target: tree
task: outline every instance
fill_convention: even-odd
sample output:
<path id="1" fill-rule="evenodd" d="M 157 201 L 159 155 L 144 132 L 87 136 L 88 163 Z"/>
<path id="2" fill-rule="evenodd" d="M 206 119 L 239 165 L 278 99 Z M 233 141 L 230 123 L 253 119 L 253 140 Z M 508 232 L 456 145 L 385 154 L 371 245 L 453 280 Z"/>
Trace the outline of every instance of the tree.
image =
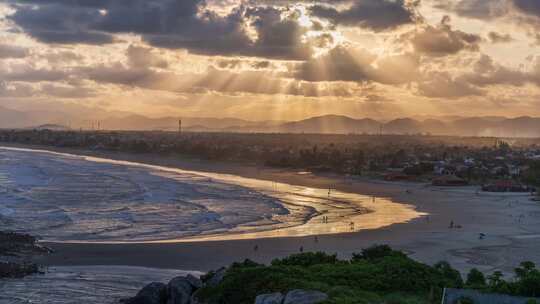
<path id="1" fill-rule="evenodd" d="M 485 287 L 486 285 L 486 280 L 484 274 L 474 267 L 473 269 L 471 269 L 467 276 L 466 285 L 470 287 L 475 289 Z"/>

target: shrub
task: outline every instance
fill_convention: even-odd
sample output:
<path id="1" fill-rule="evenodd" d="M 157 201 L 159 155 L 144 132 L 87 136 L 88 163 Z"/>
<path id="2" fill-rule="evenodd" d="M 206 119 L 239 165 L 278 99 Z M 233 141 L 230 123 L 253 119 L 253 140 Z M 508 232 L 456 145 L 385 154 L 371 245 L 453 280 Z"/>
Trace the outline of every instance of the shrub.
<path id="1" fill-rule="evenodd" d="M 375 245 L 368 248 L 362 250 L 360 254 L 355 253 L 352 258 L 352 262 L 356 262 L 360 260 L 364 260 L 375 261 L 380 259 L 386 257 L 392 256 L 405 258 L 407 256 L 403 252 L 394 250 L 387 245 Z"/>
<path id="2" fill-rule="evenodd" d="M 301 266 L 306 267 L 321 264 L 334 264 L 338 262 L 336 254 L 332 255 L 327 254 L 322 252 L 318 252 L 314 253 L 310 252 L 308 253 L 294 254 L 286 258 L 282 259 L 277 259 L 272 261 L 272 266 Z"/>

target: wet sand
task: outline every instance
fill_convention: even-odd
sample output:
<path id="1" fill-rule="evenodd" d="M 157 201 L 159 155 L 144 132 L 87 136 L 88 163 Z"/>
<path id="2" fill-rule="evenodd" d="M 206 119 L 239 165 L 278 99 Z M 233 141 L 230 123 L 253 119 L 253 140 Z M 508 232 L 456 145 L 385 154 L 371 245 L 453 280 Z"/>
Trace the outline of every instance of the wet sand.
<path id="1" fill-rule="evenodd" d="M 415 183 L 390 183 L 330 175 L 315 175 L 283 170 L 275 170 L 248 165 L 239 165 L 155 156 L 68 149 L 53 149 L 61 152 L 90 155 L 120 160 L 134 161 L 191 170 L 224 173 L 309 187 L 332 188 L 341 191 L 391 198 L 396 201 L 414 205 L 418 211 L 430 214 L 410 222 L 372 230 L 315 237 L 274 238 L 183 243 L 135 244 L 85 244 L 53 243 L 45 244 L 56 252 L 37 261 L 47 265 L 117 265 L 197 270 L 205 271 L 248 258 L 260 262 L 268 262 L 275 258 L 298 252 L 302 246 L 304 251 L 324 251 L 337 254 L 344 259 L 372 244 L 387 244 L 407 252 L 415 259 L 431 264 L 444 259 L 463 272 L 475 267 L 488 272 L 499 270 L 509 274 L 521 261 L 529 260 L 540 264 L 540 203 L 531 201 L 528 195 L 476 194 L 476 188 L 470 187 L 449 189 L 435 188 L 428 185 Z M 53 150 L 49 147 L 24 146 L 28 148 L 41 148 Z M 449 228 L 451 221 L 460 228 Z M 487 235 L 482 239 L 478 238 L 481 232 Z"/>

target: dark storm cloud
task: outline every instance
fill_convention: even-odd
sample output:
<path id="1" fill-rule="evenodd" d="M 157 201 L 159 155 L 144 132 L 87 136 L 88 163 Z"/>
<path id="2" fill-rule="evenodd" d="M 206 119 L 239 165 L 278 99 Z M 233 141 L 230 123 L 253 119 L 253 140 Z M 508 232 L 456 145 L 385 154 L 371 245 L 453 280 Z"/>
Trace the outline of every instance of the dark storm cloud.
<path id="1" fill-rule="evenodd" d="M 540 1 L 536 0 L 512 0 L 515 6 L 525 14 L 534 15 L 538 17 L 540 17 Z"/>
<path id="2" fill-rule="evenodd" d="M 89 25 L 93 24 L 99 20 L 102 16 L 97 9 L 90 9 L 83 7 L 60 4 L 53 1 L 45 1 L 36 9 L 32 6 L 24 6 L 16 5 L 17 9 L 15 13 L 8 17 L 24 29 L 31 36 L 45 43 L 66 43 L 64 44 L 83 42 L 89 44 L 100 44 L 111 43 L 113 40 L 112 35 L 91 29 Z"/>
<path id="3" fill-rule="evenodd" d="M 302 41 L 301 37 L 307 30 L 291 19 L 281 17 L 282 9 L 271 7 L 252 7 L 238 6 L 226 16 L 219 15 L 207 8 L 203 0 L 185 0 L 181 1 L 171 0 L 65 1 L 56 0 L 28 1 L 22 3 L 31 3 L 35 5 L 13 4 L 17 11 L 8 17 L 35 39 L 48 43 L 75 43 L 100 44 L 112 42 L 114 33 L 133 33 L 142 35 L 143 40 L 154 46 L 174 49 L 178 48 L 187 49 L 194 53 L 212 55 L 240 55 L 287 59 L 307 59 L 311 54 L 310 42 Z M 256 30 L 256 39 L 249 35 L 246 30 L 247 23 Z"/>
<path id="4" fill-rule="evenodd" d="M 314 5 L 311 9 L 312 15 L 322 18 L 327 19 L 336 24 L 348 26 L 357 26 L 377 31 L 393 29 L 402 25 L 414 23 L 416 18 L 413 8 L 407 6 L 404 0 L 358 0 L 352 2 L 351 7 L 341 10 L 339 10 L 332 6 L 324 5 Z"/>

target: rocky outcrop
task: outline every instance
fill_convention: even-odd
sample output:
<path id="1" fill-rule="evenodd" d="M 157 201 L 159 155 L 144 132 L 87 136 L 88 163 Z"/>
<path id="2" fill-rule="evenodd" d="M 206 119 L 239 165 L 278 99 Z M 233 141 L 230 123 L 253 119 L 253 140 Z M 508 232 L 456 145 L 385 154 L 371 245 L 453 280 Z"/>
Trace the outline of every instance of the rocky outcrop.
<path id="1" fill-rule="evenodd" d="M 0 231 L 0 278 L 21 278 L 25 276 L 40 272 L 40 268 L 36 263 L 32 262 L 33 258 L 39 255 L 48 254 L 50 250 L 37 244 L 37 239 L 31 235 L 9 232 L 4 232 Z"/>
<path id="2" fill-rule="evenodd" d="M 177 277 L 173 279 L 168 283 L 167 288 L 168 293 L 167 304 L 188 304 L 191 302 L 191 298 L 194 292 L 203 286 L 201 280 L 191 275 L 186 276 L 188 277 Z"/>
<path id="3" fill-rule="evenodd" d="M 154 282 L 147 285 L 142 289 L 138 293 L 136 296 L 123 302 L 126 304 L 162 304 L 166 302 L 167 298 L 167 285 L 162 283 Z"/>
<path id="4" fill-rule="evenodd" d="M 282 293 L 274 293 L 270 294 L 265 294 L 257 296 L 255 300 L 255 304 L 282 304 L 284 297 Z"/>
<path id="5" fill-rule="evenodd" d="M 292 290 L 284 296 L 280 293 L 265 294 L 257 296 L 255 300 L 255 304 L 315 304 L 320 303 L 328 299 L 328 296 L 324 293 L 318 291 L 304 290 Z"/>
<path id="6" fill-rule="evenodd" d="M 224 268 L 221 268 L 214 273 L 206 283 L 207 286 L 214 287 L 220 284 L 224 277 L 227 269 L 223 267 Z"/>
<path id="7" fill-rule="evenodd" d="M 182 276 L 173 278 L 167 285 L 160 283 L 151 283 L 141 289 L 135 297 L 120 301 L 125 304 L 192 304 L 197 302 L 193 298 L 194 293 L 203 286 L 202 280 L 192 275 Z"/>

